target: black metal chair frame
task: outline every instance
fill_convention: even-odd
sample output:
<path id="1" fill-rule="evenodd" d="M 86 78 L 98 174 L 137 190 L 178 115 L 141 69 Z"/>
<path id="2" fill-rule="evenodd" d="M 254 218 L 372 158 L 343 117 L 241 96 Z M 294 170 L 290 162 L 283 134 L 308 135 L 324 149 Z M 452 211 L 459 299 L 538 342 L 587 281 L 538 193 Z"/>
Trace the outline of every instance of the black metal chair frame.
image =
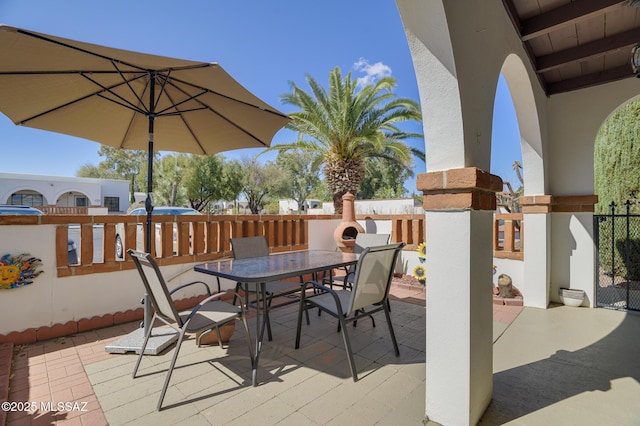
<path id="1" fill-rule="evenodd" d="M 178 338 L 157 405 L 158 412 L 162 409 L 162 403 L 183 341 L 186 334 L 201 333 L 196 342 L 199 348 L 202 337 L 207 333 L 215 329 L 218 336 L 218 342 L 222 345 L 219 327 L 236 320 L 242 321 L 249 350 L 251 365 L 253 365 L 254 358 L 250 335 L 244 309 L 244 298 L 235 292 L 227 292 L 212 294 L 208 285 L 201 281 L 195 281 L 180 286 L 169 291 L 158 265 L 150 254 L 136 251 L 129 249 L 127 252 L 133 260 L 139 272 L 145 288 L 155 312 L 151 321 L 132 374 L 132 378 L 135 378 L 153 329 L 153 325 L 157 319 L 177 331 Z M 202 285 L 206 288 L 207 297 L 189 311 L 178 312 L 171 295 L 184 288 L 198 284 Z M 239 307 L 217 299 L 219 299 L 229 293 L 233 293 L 240 298 L 241 303 Z M 148 276 L 146 272 L 150 272 L 153 276 Z"/>
<path id="2" fill-rule="evenodd" d="M 337 318 L 339 322 L 339 329 L 342 333 L 349 364 L 354 382 L 358 380 L 357 371 L 346 325 L 351 322 L 355 323 L 363 316 L 369 316 L 373 321 L 373 314 L 383 311 L 385 315 L 396 356 L 399 356 L 399 349 L 391 321 L 388 300 L 389 291 L 397 258 L 405 243 L 399 243 L 382 246 L 364 248 L 356 265 L 355 276 L 351 290 L 342 289 L 337 291 L 330 287 L 319 282 L 311 281 L 305 283 L 305 289 L 310 285 L 321 294 L 305 297 L 306 290 L 302 292 L 300 301 L 296 334 L 295 348 L 298 349 L 300 345 L 302 320 L 302 313 L 315 307 Z M 389 264 L 384 266 L 386 276 L 381 277 L 384 281 L 384 291 L 377 290 L 380 294 L 366 306 L 360 306 L 359 301 L 353 299 L 361 297 L 357 286 L 367 286 L 367 273 L 362 270 L 369 266 L 370 256 L 375 260 L 375 256 L 379 256 L 381 251 L 395 251 L 389 259 Z"/>
<path id="3" fill-rule="evenodd" d="M 389 244 L 390 234 L 357 233 L 356 240 L 353 249 L 353 253 L 360 254 L 366 247 L 380 246 Z M 355 266 L 344 267 L 344 276 L 330 276 L 323 279 L 323 284 L 328 284 L 332 289 L 334 285 L 346 288 L 351 288 L 355 273 Z"/>

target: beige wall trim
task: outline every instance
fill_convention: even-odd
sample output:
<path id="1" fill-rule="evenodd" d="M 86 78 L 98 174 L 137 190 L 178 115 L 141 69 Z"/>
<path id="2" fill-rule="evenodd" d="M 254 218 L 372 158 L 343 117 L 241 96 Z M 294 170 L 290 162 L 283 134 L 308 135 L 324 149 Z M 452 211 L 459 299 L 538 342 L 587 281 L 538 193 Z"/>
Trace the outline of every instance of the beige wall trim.
<path id="1" fill-rule="evenodd" d="M 417 189 L 423 192 L 423 209 L 428 210 L 496 210 L 496 200 L 495 193 L 502 191 L 503 182 L 501 178 L 474 167 L 469 168 L 453 169 L 442 171 L 419 174 L 416 183 Z"/>
<path id="2" fill-rule="evenodd" d="M 534 196 L 524 196 L 519 199 L 524 213 L 539 213 L 562 212 L 594 212 L 594 206 L 598 201 L 598 195 L 582 195 L 562 196 L 540 195 Z"/>

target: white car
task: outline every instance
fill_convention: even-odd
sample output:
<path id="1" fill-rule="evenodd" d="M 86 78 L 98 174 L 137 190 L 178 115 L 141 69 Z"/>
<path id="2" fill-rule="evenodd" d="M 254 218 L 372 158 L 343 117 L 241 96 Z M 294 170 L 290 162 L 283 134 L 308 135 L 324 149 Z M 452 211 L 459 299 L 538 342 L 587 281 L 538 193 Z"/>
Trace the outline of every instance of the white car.
<path id="1" fill-rule="evenodd" d="M 183 207 L 157 206 L 152 210 L 152 215 L 201 215 L 202 213 L 192 208 Z M 116 237 L 116 259 L 124 259 L 124 247 L 121 235 L 124 235 L 122 223 L 117 226 Z M 147 213 L 145 208 L 136 208 L 127 215 L 146 216 Z M 143 223 L 139 223 L 137 228 L 138 234 L 137 242 L 140 248 L 145 244 L 141 239 Z M 177 226 L 174 224 L 173 236 L 174 252 L 177 252 L 176 248 L 177 244 Z M 156 242 L 159 247 L 160 244 L 160 224 L 156 224 Z"/>
<path id="2" fill-rule="evenodd" d="M 2 204 L 0 207 L 0 215 L 34 215 L 39 216 L 45 214 L 40 210 L 29 206 L 23 205 L 14 205 Z"/>

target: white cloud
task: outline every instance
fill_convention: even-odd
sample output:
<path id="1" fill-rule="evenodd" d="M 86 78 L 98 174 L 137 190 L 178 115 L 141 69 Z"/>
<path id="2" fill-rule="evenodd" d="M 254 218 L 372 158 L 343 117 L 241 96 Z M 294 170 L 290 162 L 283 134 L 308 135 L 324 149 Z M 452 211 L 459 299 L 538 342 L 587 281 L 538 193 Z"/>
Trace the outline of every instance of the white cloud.
<path id="1" fill-rule="evenodd" d="M 362 86 L 376 82 L 380 78 L 391 76 L 392 72 L 391 68 L 383 63 L 382 62 L 378 62 L 374 64 L 370 64 L 366 59 L 360 58 L 353 66 L 355 71 L 362 72 L 366 75 L 357 79 L 357 85 L 361 87 Z"/>

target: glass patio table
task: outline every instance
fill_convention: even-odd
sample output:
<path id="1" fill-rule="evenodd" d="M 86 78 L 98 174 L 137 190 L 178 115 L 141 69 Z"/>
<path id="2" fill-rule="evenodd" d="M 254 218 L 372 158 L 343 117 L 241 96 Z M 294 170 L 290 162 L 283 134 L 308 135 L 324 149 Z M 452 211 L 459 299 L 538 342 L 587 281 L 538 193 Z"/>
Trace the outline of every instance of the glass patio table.
<path id="1" fill-rule="evenodd" d="M 351 253 L 345 253 L 338 251 L 309 250 L 303 251 L 286 252 L 265 256 L 242 259 L 230 259 L 215 261 L 199 264 L 194 266 L 195 271 L 238 282 L 256 285 L 256 292 L 260 291 L 261 297 L 256 298 L 256 306 L 258 313 L 256 320 L 256 349 L 252 372 L 252 385 L 257 387 L 257 372 L 259 357 L 265 329 L 264 324 L 268 308 L 266 301 L 266 289 L 265 283 L 312 274 L 348 266 L 357 263 L 358 255 Z"/>

